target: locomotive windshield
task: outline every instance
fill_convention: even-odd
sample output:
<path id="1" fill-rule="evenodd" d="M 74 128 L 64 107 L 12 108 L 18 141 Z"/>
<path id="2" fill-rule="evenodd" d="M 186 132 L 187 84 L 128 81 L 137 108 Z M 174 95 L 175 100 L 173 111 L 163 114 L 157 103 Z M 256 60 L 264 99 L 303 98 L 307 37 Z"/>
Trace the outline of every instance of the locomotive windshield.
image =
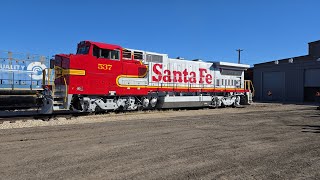
<path id="1" fill-rule="evenodd" d="M 78 47 L 77 52 L 77 54 L 88 54 L 89 52 L 90 46 L 81 46 L 83 47 Z"/>

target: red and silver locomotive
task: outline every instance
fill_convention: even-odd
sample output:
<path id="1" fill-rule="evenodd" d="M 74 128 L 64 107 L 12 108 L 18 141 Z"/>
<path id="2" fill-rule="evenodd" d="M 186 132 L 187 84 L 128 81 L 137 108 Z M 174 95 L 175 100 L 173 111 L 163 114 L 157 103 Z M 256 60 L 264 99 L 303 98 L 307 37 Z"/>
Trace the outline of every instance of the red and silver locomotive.
<path id="1" fill-rule="evenodd" d="M 44 113 L 50 113 L 54 110 L 67 109 L 83 112 L 92 112 L 122 110 L 150 109 L 159 108 L 203 107 L 236 106 L 240 104 L 240 99 L 247 99 L 250 95 L 250 91 L 245 88 L 244 72 L 250 65 L 221 62 L 204 62 L 200 60 L 184 60 L 180 58 L 174 59 L 165 54 L 129 49 L 114 45 L 89 41 L 83 41 L 78 44 L 77 50 L 77 54 L 57 54 L 53 60 L 55 72 L 55 82 L 52 88 L 53 92 L 53 100 L 48 98 L 44 104 Z"/>

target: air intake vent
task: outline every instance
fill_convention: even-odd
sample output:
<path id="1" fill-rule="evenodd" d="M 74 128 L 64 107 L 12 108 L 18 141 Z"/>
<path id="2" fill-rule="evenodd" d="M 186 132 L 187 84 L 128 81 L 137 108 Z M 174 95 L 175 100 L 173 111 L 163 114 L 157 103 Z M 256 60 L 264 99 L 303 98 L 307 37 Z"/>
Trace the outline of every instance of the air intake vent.
<path id="1" fill-rule="evenodd" d="M 163 62 L 163 56 L 159 55 L 147 54 L 146 57 L 146 62 L 161 63 Z"/>

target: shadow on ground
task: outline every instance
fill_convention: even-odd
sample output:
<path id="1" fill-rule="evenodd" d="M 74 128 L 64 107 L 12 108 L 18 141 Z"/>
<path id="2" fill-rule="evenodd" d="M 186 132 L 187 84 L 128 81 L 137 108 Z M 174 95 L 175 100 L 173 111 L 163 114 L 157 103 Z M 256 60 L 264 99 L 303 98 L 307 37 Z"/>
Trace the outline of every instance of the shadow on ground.
<path id="1" fill-rule="evenodd" d="M 302 132 L 309 133 L 320 133 L 320 125 L 289 125 L 287 126 L 297 127 L 301 127 L 302 129 L 301 133 Z"/>
<path id="2" fill-rule="evenodd" d="M 304 105 L 315 106 L 319 106 L 320 104 L 320 103 L 316 102 L 298 102 L 290 101 L 286 102 L 280 101 L 255 101 L 253 102 L 260 103 L 267 103 L 265 104 L 272 103 L 278 104 L 289 105 L 289 104 L 296 105 Z"/>

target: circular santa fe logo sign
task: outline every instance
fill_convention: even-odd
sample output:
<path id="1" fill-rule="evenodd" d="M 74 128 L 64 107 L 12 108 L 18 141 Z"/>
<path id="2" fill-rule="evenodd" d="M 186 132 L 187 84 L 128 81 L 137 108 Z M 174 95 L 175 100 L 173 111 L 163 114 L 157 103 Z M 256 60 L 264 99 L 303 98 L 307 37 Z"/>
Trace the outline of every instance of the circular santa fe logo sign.
<path id="1" fill-rule="evenodd" d="M 43 70 L 45 70 L 47 68 L 46 65 L 45 65 L 40 62 L 34 62 L 30 63 L 27 67 L 27 71 L 32 72 L 28 75 L 33 79 L 38 80 L 41 80 L 43 77 Z"/>

